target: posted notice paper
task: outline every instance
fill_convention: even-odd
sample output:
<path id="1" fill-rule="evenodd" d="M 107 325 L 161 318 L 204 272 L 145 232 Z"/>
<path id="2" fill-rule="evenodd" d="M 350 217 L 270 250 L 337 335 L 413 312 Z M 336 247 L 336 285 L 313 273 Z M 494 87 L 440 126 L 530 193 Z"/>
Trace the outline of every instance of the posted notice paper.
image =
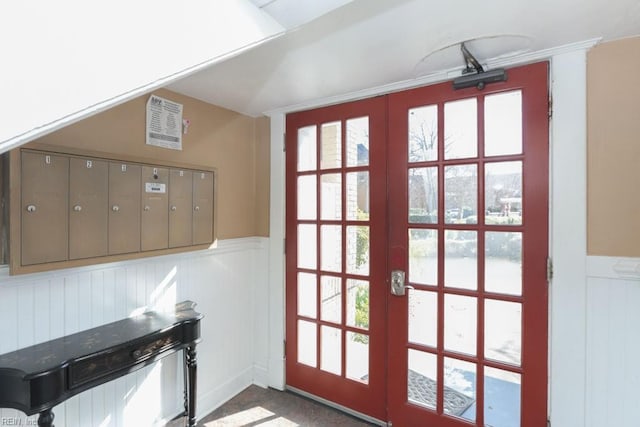
<path id="1" fill-rule="evenodd" d="M 146 120 L 146 144 L 177 150 L 182 150 L 182 121 L 183 105 L 154 95 L 151 95 L 147 103 Z"/>

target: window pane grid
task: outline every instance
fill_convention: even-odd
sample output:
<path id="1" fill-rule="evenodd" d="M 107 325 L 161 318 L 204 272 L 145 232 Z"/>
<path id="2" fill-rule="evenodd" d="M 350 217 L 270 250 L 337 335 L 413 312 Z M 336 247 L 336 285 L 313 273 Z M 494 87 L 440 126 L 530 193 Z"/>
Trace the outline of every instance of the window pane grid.
<path id="1" fill-rule="evenodd" d="M 303 325 L 308 337 L 299 336 L 299 340 L 315 342 L 313 356 L 307 351 L 298 357 L 302 363 L 341 377 L 368 384 L 368 364 L 368 291 L 350 296 L 347 283 L 351 281 L 368 283 L 368 233 L 370 229 L 369 198 L 368 116 L 359 118 L 322 123 L 304 128 L 299 133 L 299 139 L 304 139 L 304 144 L 298 145 L 307 151 L 303 155 L 299 154 L 298 183 L 314 183 L 314 194 L 304 196 L 315 197 L 313 201 L 299 200 L 298 205 L 303 211 L 303 215 L 297 219 L 298 227 L 302 225 L 305 239 L 298 238 L 298 253 L 304 260 L 303 264 L 297 263 L 298 274 L 315 275 L 317 283 L 315 291 L 315 313 L 307 312 L 297 314 L 298 325 Z M 303 254 L 299 248 L 305 244 L 303 240 L 314 247 L 311 254 Z M 348 247 L 354 248 L 352 260 L 348 258 Z M 298 187 L 299 198 L 306 189 Z M 352 190 L 353 200 L 349 199 L 348 190 Z M 313 228 L 315 235 L 313 239 L 310 233 Z M 312 193 L 308 187 L 305 193 Z M 350 302 L 353 308 L 346 306 Z M 311 336 L 311 324 L 314 332 Z M 314 154 L 309 153 L 312 147 Z"/>
<path id="2" fill-rule="evenodd" d="M 464 419 L 481 424 L 487 423 L 487 411 L 492 410 L 485 399 L 496 372 L 518 377 L 522 371 L 520 367 L 505 360 L 489 359 L 489 349 L 495 353 L 502 342 L 502 335 L 485 342 L 485 321 L 489 321 L 495 330 L 504 316 L 491 311 L 503 304 L 521 306 L 524 296 L 495 292 L 500 288 L 493 286 L 486 287 L 485 263 L 490 259 L 519 255 L 510 237 L 523 234 L 522 178 L 524 155 L 512 145 L 502 151 L 494 143 L 499 125 L 494 121 L 490 129 L 485 130 L 485 96 L 481 96 L 430 106 L 409 109 L 409 156 L 407 167 L 408 185 L 409 196 L 415 198 L 408 203 L 407 233 L 409 254 L 416 253 L 419 233 L 433 233 L 437 247 L 436 282 L 425 284 L 415 280 L 417 269 L 409 265 L 409 282 L 416 288 L 411 293 L 436 291 L 438 295 L 437 311 L 438 335 L 435 347 L 430 339 L 412 339 L 410 326 L 407 351 L 433 355 L 438 359 L 437 412 L 459 417 L 459 414 L 448 414 L 447 405 L 441 393 L 460 386 L 456 378 L 465 378 L 473 383 L 473 389 L 456 390 L 475 400 L 480 407 L 463 415 Z M 439 136 L 433 140 L 438 156 L 416 155 L 418 146 L 416 118 L 427 111 L 436 114 L 431 131 Z M 414 176 L 425 175 L 425 170 L 433 170 L 438 182 L 430 192 L 437 194 L 438 202 L 433 225 L 430 213 L 434 211 L 421 191 L 424 184 Z M 465 298 L 474 308 L 467 318 L 461 319 L 449 306 L 449 314 L 443 312 L 451 298 Z M 455 329 L 447 335 L 447 321 L 456 323 L 460 326 L 475 323 L 465 334 L 470 336 L 457 343 L 454 338 L 462 331 Z M 476 260 L 468 265 L 469 281 L 461 275 L 461 267 L 452 265 L 453 261 L 468 259 L 470 255 Z M 473 232 L 468 255 L 459 237 Z M 495 215 L 500 212 L 505 216 L 503 220 L 489 219 L 489 209 Z M 493 146 L 485 148 L 486 131 L 491 136 Z M 510 165 L 519 166 L 519 171 L 509 172 Z M 510 340 L 523 338 L 513 331 Z M 498 270 L 491 270 L 494 283 Z M 411 250 L 412 232 L 414 236 L 415 248 Z M 420 258 L 413 263 L 424 265 L 424 260 Z M 425 253 L 423 236 L 420 247 Z M 522 143 L 516 137 L 515 146 Z M 445 247 L 450 259 L 445 259 Z M 424 406 L 431 407 L 420 402 L 412 402 Z"/>

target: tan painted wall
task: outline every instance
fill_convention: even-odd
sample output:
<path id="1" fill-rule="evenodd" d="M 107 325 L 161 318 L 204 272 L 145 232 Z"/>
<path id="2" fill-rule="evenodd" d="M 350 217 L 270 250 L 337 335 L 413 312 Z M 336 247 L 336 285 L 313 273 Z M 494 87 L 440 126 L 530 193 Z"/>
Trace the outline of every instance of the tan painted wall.
<path id="1" fill-rule="evenodd" d="M 256 120 L 256 189 L 256 229 L 259 236 L 269 236 L 270 188 L 270 120 L 265 117 Z"/>
<path id="2" fill-rule="evenodd" d="M 592 49 L 587 56 L 588 136 L 588 212 L 588 255 L 640 257 L 640 83 L 636 79 L 640 69 L 640 36 L 601 44 Z"/>
<path id="3" fill-rule="evenodd" d="M 254 236 L 268 236 L 269 212 L 269 123 L 267 118 L 255 119 L 182 95 L 163 89 L 152 92 L 157 95 L 184 104 L 183 117 L 192 121 L 187 135 L 183 135 L 183 151 L 177 151 L 145 145 L 145 124 L 147 95 L 140 97 L 43 137 L 33 142 L 154 160 L 158 162 L 170 161 L 205 167 L 212 167 L 217 169 L 217 204 L 216 237 L 221 239 Z"/>

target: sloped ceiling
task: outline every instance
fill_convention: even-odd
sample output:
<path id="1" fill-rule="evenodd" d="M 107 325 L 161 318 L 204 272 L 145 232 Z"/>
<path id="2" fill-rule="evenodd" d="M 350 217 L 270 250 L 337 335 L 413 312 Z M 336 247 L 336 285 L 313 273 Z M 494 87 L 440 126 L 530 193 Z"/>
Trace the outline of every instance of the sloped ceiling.
<path id="1" fill-rule="evenodd" d="M 284 33 L 285 28 L 267 13 L 248 0 L 192 0 L 184 4 L 169 0 L 114 0 L 107 2 L 80 2 L 76 0 L 57 0 L 53 2 L 4 2 L 0 16 L 0 29 L 2 68 L 0 75 L 0 118 L 0 153 L 58 128 L 142 94 Z"/>
<path id="2" fill-rule="evenodd" d="M 488 0 L 480 2 L 476 0 L 433 1 L 417 0 L 353 0 L 307 23 L 292 28 L 285 35 L 170 85 L 169 89 L 252 116 L 278 109 L 291 109 L 311 101 L 415 79 L 462 66 L 462 60 L 457 43 L 467 40 L 476 40 L 469 45 L 480 61 L 538 51 L 591 39 L 611 40 L 640 34 L 640 3 L 636 0 L 540 0 L 536 1 Z M 267 12 L 283 0 L 251 0 Z M 291 15 L 300 16 L 296 9 L 305 7 L 305 1 L 290 1 L 288 7 Z M 287 19 L 280 15 L 274 18 L 282 23 Z M 278 11 L 286 15 L 286 8 Z"/>

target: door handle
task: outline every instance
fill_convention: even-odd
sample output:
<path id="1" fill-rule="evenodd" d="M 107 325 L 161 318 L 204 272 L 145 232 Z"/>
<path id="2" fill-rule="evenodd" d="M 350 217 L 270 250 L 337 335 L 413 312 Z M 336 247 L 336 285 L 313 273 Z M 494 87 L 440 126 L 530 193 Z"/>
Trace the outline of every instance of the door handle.
<path id="1" fill-rule="evenodd" d="M 414 289 L 414 287 L 405 284 L 405 272 L 401 270 L 393 270 L 391 273 L 391 278 L 390 282 L 391 290 L 391 294 L 397 296 L 404 296 L 406 293 L 406 289 Z"/>

